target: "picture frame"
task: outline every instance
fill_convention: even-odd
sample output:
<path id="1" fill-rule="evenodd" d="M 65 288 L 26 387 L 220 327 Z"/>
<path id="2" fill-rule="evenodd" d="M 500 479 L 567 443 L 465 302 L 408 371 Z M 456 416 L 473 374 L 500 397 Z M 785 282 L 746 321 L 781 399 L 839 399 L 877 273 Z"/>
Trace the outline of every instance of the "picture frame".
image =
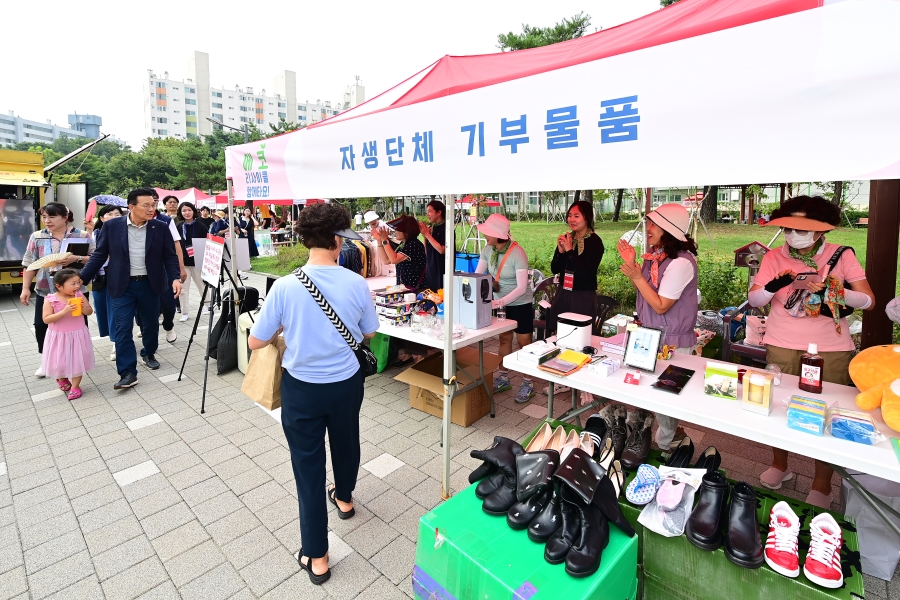
<path id="1" fill-rule="evenodd" d="M 629 328 L 626 341 L 623 365 L 648 372 L 655 372 L 659 349 L 662 342 L 663 333 L 661 329 L 639 326 L 635 328 Z"/>

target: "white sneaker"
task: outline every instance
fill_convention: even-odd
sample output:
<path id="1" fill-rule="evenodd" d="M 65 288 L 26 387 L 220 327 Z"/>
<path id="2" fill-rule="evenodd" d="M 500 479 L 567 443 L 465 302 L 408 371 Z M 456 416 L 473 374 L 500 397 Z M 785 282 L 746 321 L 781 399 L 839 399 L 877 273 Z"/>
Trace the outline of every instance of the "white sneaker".
<path id="1" fill-rule="evenodd" d="M 35 376 L 39 378 L 44 378 L 45 374 L 41 366 L 40 368 L 39 366 L 35 373 Z"/>
<path id="2" fill-rule="evenodd" d="M 117 351 L 113 350 L 112 351 L 110 354 L 110 361 L 115 361 L 116 359 L 116 352 Z"/>
<path id="3" fill-rule="evenodd" d="M 174 327 L 172 330 L 166 331 L 166 341 L 170 343 L 174 343 L 177 339 L 177 335 L 174 329 Z"/>
<path id="4" fill-rule="evenodd" d="M 179 318 L 179 322 L 185 322 L 189 320 L 189 314 L 181 314 L 183 315 Z"/>
<path id="5" fill-rule="evenodd" d="M 553 391 L 555 395 L 567 393 L 571 392 L 571 387 L 565 385 L 557 384 Z M 544 395 L 549 395 L 549 385 L 542 390 Z"/>
<path id="6" fill-rule="evenodd" d="M 210 313 L 209 307 L 208 306 L 204 306 L 201 312 L 201 315 L 209 315 Z"/>

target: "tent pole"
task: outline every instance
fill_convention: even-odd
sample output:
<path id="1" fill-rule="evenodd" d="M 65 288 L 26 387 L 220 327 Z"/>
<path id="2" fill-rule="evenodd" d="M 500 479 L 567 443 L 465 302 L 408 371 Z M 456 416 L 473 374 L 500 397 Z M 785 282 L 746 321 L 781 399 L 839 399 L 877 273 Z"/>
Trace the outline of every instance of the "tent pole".
<path id="1" fill-rule="evenodd" d="M 443 409 L 442 438 L 443 442 L 442 453 L 443 464 L 442 469 L 442 499 L 446 500 L 451 497 L 450 483 L 450 422 L 452 397 L 455 384 L 455 359 L 452 347 L 453 339 L 453 275 L 455 268 L 455 258 L 454 215 L 455 201 L 452 195 L 444 195 L 444 203 L 446 208 L 445 223 L 445 241 L 444 312 L 444 331 L 443 384 L 444 388 Z"/>
<path id="2" fill-rule="evenodd" d="M 235 235 L 234 228 L 236 224 L 233 210 L 234 206 L 233 181 L 229 176 L 226 180 L 228 201 L 227 199 L 227 211 L 229 220 L 230 229 L 228 237 L 230 268 L 230 274 L 232 285 L 236 285 L 238 278 L 236 265 L 237 261 L 237 257 L 235 249 Z M 237 289 L 232 291 L 232 302 L 238 302 Z M 238 339 L 240 336 L 236 318 L 235 326 L 238 331 Z"/>

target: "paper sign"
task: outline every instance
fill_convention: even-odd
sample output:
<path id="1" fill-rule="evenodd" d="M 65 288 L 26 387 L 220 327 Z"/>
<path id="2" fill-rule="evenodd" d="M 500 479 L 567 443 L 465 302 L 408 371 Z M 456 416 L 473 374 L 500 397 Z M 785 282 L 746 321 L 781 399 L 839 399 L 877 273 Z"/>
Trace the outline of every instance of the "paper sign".
<path id="1" fill-rule="evenodd" d="M 640 373 L 636 371 L 628 371 L 625 376 L 624 383 L 635 385 L 639 385 Z"/>
<path id="2" fill-rule="evenodd" d="M 208 233 L 201 269 L 201 276 L 204 281 L 213 287 L 218 286 L 223 259 L 225 239 Z"/>

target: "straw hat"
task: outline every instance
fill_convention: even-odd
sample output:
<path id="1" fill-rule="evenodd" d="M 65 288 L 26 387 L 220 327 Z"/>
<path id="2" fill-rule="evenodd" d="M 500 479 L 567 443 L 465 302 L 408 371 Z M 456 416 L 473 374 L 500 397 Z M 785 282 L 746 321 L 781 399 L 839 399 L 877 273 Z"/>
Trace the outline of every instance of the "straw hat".
<path id="1" fill-rule="evenodd" d="M 763 226 L 773 226 L 793 229 L 805 231 L 820 231 L 822 232 L 834 230 L 835 226 L 828 223 L 807 217 L 807 212 L 792 212 L 789 216 L 779 217 L 768 222 Z"/>
<path id="2" fill-rule="evenodd" d="M 488 216 L 484 223 L 477 225 L 478 231 L 487 236 L 502 239 L 510 239 L 510 222 L 504 215 L 494 213 Z"/>
<path id="3" fill-rule="evenodd" d="M 686 233 L 689 227 L 690 219 L 687 210 L 680 204 L 671 203 L 662 205 L 650 213 L 646 216 L 658 226 L 680 241 L 686 241 Z"/>
<path id="4" fill-rule="evenodd" d="M 217 210 L 216 212 L 215 210 L 215 214 L 221 218 L 225 218 L 226 217 L 226 213 L 225 212 L 221 210 Z"/>

